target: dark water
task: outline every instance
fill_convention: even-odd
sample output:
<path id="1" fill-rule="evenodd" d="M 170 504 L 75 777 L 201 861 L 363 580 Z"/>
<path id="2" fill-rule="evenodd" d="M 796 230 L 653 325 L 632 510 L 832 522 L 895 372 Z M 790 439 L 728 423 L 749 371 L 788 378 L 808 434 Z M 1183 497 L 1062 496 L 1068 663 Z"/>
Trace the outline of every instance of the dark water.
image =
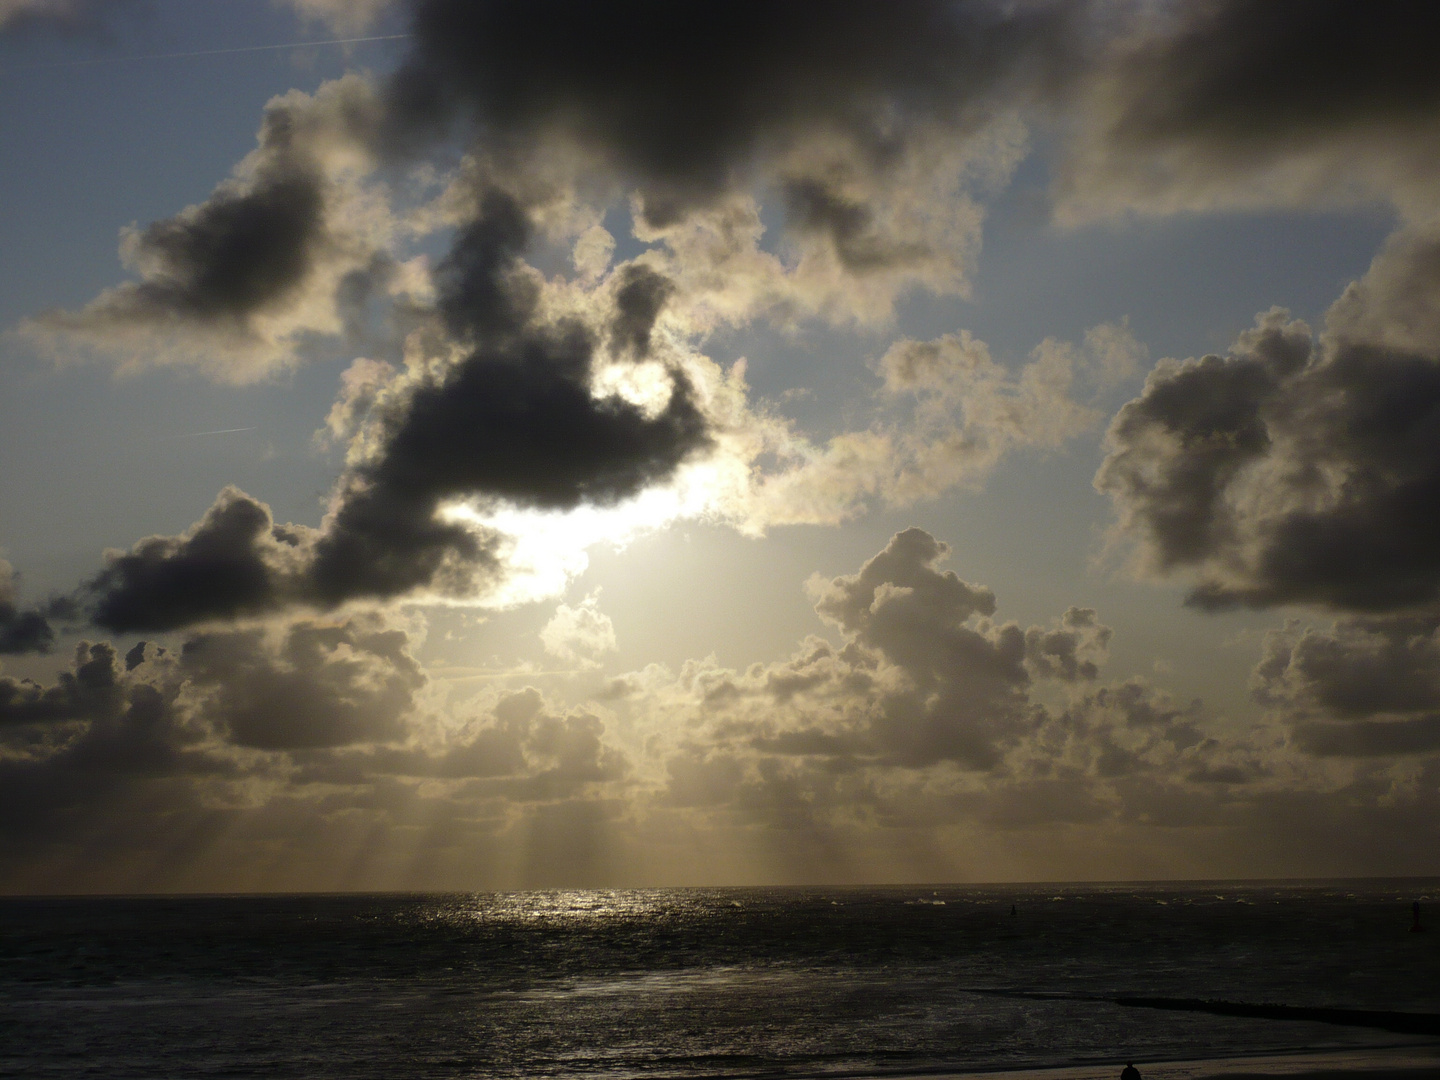
<path id="1" fill-rule="evenodd" d="M 859 1074 L 1217 1056 L 1243 1052 L 1413 1043 L 1424 1040 L 1364 1028 L 1129 1008 L 1096 998 L 1148 995 L 1440 1014 L 1440 903 L 1427 907 L 1436 924 L 1428 934 L 1409 934 L 1411 900 L 1440 896 L 1440 882 L 1367 882 L 1313 886 L 895 888 L 834 891 L 761 889 L 616 891 L 465 895 L 0 900 L 0 1074 L 42 1077 L 658 1077 Z M 1067 995 L 1062 1001 L 1008 996 L 995 990 Z"/>

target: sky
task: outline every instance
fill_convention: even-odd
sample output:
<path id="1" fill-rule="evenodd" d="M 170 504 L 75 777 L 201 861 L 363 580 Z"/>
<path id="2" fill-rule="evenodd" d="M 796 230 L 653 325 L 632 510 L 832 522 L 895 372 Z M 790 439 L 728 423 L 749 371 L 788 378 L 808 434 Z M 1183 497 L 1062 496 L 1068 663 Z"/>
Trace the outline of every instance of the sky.
<path id="1" fill-rule="evenodd" d="M 653 0 L 0 0 L 0 890 L 13 893 L 516 888 L 1303 877 L 1440 874 L 1440 143 L 1434 16 L 1400 0 L 773 0 L 681 5 Z"/>

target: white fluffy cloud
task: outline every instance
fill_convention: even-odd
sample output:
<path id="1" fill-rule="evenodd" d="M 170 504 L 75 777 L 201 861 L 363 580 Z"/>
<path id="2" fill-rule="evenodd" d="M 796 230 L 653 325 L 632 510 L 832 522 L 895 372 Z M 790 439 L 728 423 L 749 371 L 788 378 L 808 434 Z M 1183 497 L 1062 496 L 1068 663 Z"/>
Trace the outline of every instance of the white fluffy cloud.
<path id="1" fill-rule="evenodd" d="M 564 661 L 594 665 L 601 656 L 618 648 L 614 625 L 610 618 L 598 609 L 598 594 L 591 594 L 573 607 L 563 603 L 557 606 L 554 614 L 539 633 L 541 641 L 547 651 Z"/>

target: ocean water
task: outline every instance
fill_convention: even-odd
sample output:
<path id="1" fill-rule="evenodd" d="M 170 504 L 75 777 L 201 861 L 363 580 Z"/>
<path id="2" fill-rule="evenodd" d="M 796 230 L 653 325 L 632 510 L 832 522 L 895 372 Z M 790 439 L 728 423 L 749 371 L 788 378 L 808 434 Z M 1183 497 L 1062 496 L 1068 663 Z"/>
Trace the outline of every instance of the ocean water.
<path id="1" fill-rule="evenodd" d="M 0 1074 L 33 1077 L 296 1077 L 315 1078 L 860 1076 L 1226 1056 L 1261 1052 L 1418 1044 L 1424 1037 L 1305 1020 L 1248 1018 L 1124 1006 L 1112 999 L 1144 996 L 1440 1014 L 1440 902 L 1440 881 L 1364 881 L 1316 885 L 1056 886 L 568 891 L 497 894 L 0 899 Z M 1410 934 L 1410 903 L 1419 898 L 1433 919 L 1431 933 Z"/>

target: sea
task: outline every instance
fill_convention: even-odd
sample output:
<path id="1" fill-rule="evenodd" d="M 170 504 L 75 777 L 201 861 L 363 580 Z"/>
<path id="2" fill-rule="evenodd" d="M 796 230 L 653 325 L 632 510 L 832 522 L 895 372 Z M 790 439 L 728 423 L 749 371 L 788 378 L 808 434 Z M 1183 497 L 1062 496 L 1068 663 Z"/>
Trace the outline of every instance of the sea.
<path id="1" fill-rule="evenodd" d="M 26 1077 L 511 1078 L 885 1077 L 1084 1065 L 1137 1063 L 1308 1051 L 1440 1044 L 1422 1029 L 1440 1013 L 1440 880 L 1326 882 L 594 890 L 461 894 L 0 898 L 0 1075 Z M 1278 1015 L 1217 1015 L 1196 1005 L 1279 1005 Z M 1431 932 L 1410 933 L 1416 900 Z"/>

